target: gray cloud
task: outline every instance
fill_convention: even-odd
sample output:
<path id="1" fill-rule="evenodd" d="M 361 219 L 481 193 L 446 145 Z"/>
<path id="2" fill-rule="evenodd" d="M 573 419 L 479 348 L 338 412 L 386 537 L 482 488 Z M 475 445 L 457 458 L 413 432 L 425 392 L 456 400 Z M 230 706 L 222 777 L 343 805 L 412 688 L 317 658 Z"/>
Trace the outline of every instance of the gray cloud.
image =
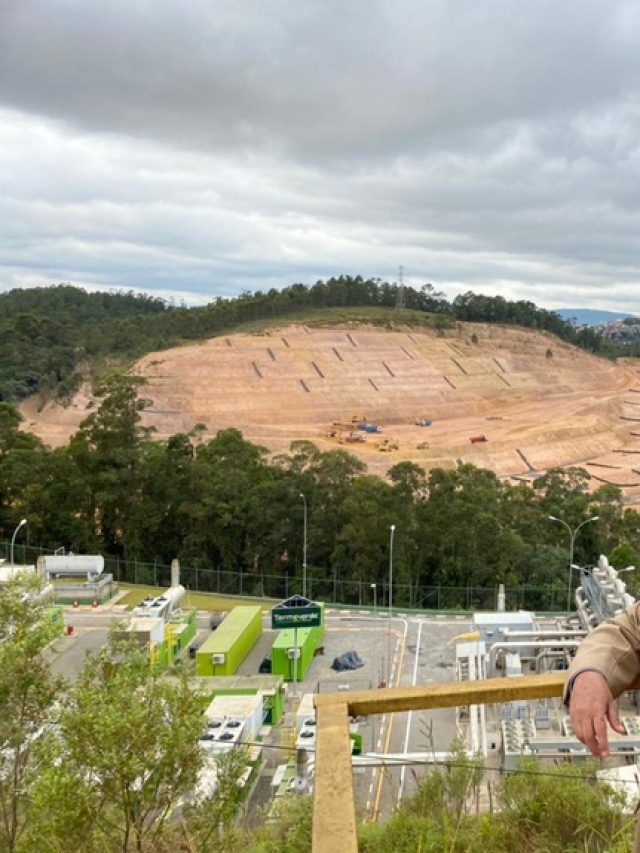
<path id="1" fill-rule="evenodd" d="M 5 287 L 71 280 L 91 286 L 119 286 L 186 295 L 192 301 L 351 271 L 391 277 L 403 262 L 413 283 L 432 281 L 451 295 L 470 288 L 550 305 L 585 304 L 639 311 L 640 61 L 640 11 L 635 3 L 574 0 L 528 4 L 491 0 L 397 0 L 231 2 L 114 0 L 109 4 L 0 0 L 0 276 Z"/>

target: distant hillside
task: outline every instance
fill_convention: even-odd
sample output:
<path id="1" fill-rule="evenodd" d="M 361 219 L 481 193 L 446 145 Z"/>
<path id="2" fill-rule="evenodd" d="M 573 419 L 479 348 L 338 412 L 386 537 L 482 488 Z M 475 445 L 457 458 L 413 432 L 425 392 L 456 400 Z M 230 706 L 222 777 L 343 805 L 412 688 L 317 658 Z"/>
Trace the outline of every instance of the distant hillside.
<path id="1" fill-rule="evenodd" d="M 276 454 L 288 452 L 293 441 L 312 442 L 323 451 L 344 448 L 364 462 L 370 473 L 385 474 L 392 465 L 412 461 L 424 468 L 454 468 L 462 460 L 494 471 L 497 475 L 531 482 L 544 471 L 559 465 L 589 464 L 593 481 L 620 486 L 629 496 L 640 491 L 635 430 L 638 412 L 632 390 L 638 390 L 639 377 L 631 365 L 593 356 L 541 331 L 498 324 L 457 322 L 439 323 L 443 318 L 414 311 L 364 308 L 333 308 L 304 314 L 302 323 L 257 321 L 243 332 L 220 335 L 205 341 L 149 353 L 135 363 L 131 370 L 146 381 L 141 393 L 147 403 L 142 419 L 158 440 L 189 434 L 212 437 L 220 430 L 236 428 L 249 440 Z M 63 445 L 98 403 L 86 384 L 65 408 L 51 401 L 38 409 L 32 399 L 21 404 L 25 427 L 51 446 Z M 380 434 L 352 433 L 354 422 L 368 421 L 381 428 Z"/>
<path id="2" fill-rule="evenodd" d="M 585 325 L 594 326 L 625 319 L 625 318 L 635 316 L 629 313 L 608 311 L 595 309 L 575 308 L 564 308 L 555 310 L 563 319 L 570 322 L 574 322 L 578 325 Z"/>
<path id="3" fill-rule="evenodd" d="M 244 329 L 248 324 L 269 325 L 288 319 L 311 323 L 318 312 L 357 308 L 387 312 L 390 324 L 398 321 L 398 285 L 359 276 L 341 276 L 311 285 L 294 284 L 277 291 L 244 293 L 233 299 L 216 298 L 206 306 L 190 308 L 167 306 L 162 300 L 132 293 L 89 293 L 71 285 L 11 291 L 0 296 L 0 400 L 15 401 L 37 394 L 65 399 L 102 366 L 126 366 L 147 353 Z M 466 292 L 450 302 L 429 283 L 420 288 L 404 287 L 402 297 L 406 311 L 446 328 L 456 320 L 514 325 L 547 331 L 576 346 L 595 352 L 602 349 L 602 338 L 588 327 L 577 328 L 552 311 L 542 310 L 529 301 L 514 301 Z"/>

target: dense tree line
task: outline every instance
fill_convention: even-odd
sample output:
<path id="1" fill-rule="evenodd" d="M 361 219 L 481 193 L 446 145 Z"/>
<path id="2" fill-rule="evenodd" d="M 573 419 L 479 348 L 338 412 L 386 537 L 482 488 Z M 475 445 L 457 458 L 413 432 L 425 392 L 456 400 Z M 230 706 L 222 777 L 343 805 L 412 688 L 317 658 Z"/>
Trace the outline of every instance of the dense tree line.
<path id="1" fill-rule="evenodd" d="M 375 582 L 384 591 L 388 570 L 390 524 L 395 524 L 394 579 L 396 603 L 421 607 L 462 606 L 466 601 L 460 589 L 475 589 L 466 603 L 486 606 L 492 603 L 478 597 L 483 589 L 490 598 L 497 585 L 555 588 L 560 605 L 567 582 L 567 529 L 548 520 L 550 515 L 562 518 L 572 527 L 597 514 L 599 523 L 584 526 L 576 542 L 575 561 L 586 565 L 604 553 L 619 567 L 637 562 L 640 522 L 637 512 L 623 507 L 620 491 L 608 485 L 589 492 L 589 474 L 582 469 L 552 470 L 530 485 L 504 482 L 491 472 L 465 463 L 452 470 L 434 469 L 428 474 L 415 463 L 402 462 L 390 468 L 388 480 L 367 474 L 363 463 L 342 449 L 321 452 L 312 442 L 294 441 L 289 453 L 270 458 L 266 450 L 247 441 L 233 428 L 209 437 L 201 426 L 158 443 L 140 424 L 140 411 L 146 405 L 134 378 L 114 377 L 101 390 L 103 398 L 66 447 L 50 450 L 19 428 L 20 416 L 11 404 L 0 402 L 0 538 L 9 539 L 19 519 L 27 517 L 29 542 L 51 549 L 63 546 L 77 553 L 104 553 L 107 557 L 165 565 L 178 556 L 186 568 L 200 571 L 199 588 L 224 588 L 230 592 L 282 595 L 282 587 L 270 585 L 270 575 L 290 577 L 298 592 L 303 549 L 303 494 L 308 506 L 308 572 L 315 598 L 351 601 Z M 528 600 L 529 606 L 546 607 L 546 600 Z M 439 601 L 425 590 L 443 589 Z"/>
<path id="2" fill-rule="evenodd" d="M 101 338 L 101 330 L 113 323 L 128 324 L 143 317 L 165 312 L 167 305 L 160 299 L 133 293 L 88 293 L 82 289 L 67 284 L 47 288 L 17 289 L 0 295 L 0 400 L 19 399 L 38 391 L 46 393 L 55 391 L 63 395 L 73 390 L 76 380 L 74 376 L 89 356 L 97 351 L 93 337 Z"/>
<path id="3" fill-rule="evenodd" d="M 398 302 L 398 285 L 384 281 L 356 276 L 338 276 L 309 286 L 299 283 L 277 290 L 246 292 L 235 298 L 218 297 L 206 306 L 190 308 L 173 306 L 153 297 L 131 293 L 90 293 L 70 285 L 11 291 L 0 295 L 0 401 L 15 401 L 37 392 L 65 397 L 75 390 L 82 377 L 108 362 L 129 360 L 156 350 L 233 330 L 241 324 L 285 318 L 302 312 L 311 315 L 319 310 L 360 307 L 394 310 Z M 590 328 L 577 328 L 554 312 L 538 308 L 530 301 L 514 301 L 467 292 L 450 302 L 429 283 L 419 288 L 405 287 L 402 300 L 406 310 L 435 316 L 435 326 L 452 325 L 453 319 L 514 324 L 552 332 L 568 342 L 595 352 L 602 350 L 608 355 L 629 354 L 625 348 L 604 340 Z"/>

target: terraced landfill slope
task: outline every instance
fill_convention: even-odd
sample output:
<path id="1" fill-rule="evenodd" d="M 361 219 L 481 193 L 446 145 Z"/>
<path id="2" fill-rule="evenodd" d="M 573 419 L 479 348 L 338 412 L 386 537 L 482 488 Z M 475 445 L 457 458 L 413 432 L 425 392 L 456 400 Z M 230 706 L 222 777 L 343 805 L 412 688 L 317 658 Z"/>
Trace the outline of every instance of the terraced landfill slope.
<path id="1" fill-rule="evenodd" d="M 228 426 L 240 429 L 247 438 L 277 452 L 287 451 L 292 440 L 309 439 L 323 449 L 342 446 L 364 460 L 371 472 L 382 474 L 399 461 L 412 460 L 427 468 L 469 462 L 494 470 L 499 476 L 531 479 L 551 466 L 581 465 L 591 473 L 594 487 L 606 482 L 621 486 L 629 499 L 640 496 L 640 368 L 631 363 L 615 363 L 578 350 L 544 333 L 500 326 L 462 323 L 444 333 L 423 329 L 391 329 L 361 325 L 325 327 L 288 326 L 257 335 L 239 334 L 147 355 L 132 370 L 148 380 L 142 394 L 153 401 L 143 420 L 155 428 L 158 439 L 190 429 L 198 422 L 205 423 L 210 434 Z M 67 409 L 49 402 L 40 413 L 32 400 L 23 406 L 27 427 L 51 445 L 64 444 L 93 404 L 85 388 Z M 351 420 L 364 420 L 380 425 L 382 433 L 366 436 L 366 442 L 351 443 Z M 433 420 L 429 427 L 415 425 L 420 418 Z M 487 439 L 472 444 L 471 437 Z"/>

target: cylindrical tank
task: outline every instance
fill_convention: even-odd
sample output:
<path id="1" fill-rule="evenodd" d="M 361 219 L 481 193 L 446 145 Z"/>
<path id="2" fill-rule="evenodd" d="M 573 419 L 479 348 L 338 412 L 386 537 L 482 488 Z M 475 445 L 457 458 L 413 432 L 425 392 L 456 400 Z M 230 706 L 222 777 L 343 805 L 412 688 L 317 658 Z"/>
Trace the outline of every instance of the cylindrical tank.
<path id="1" fill-rule="evenodd" d="M 170 613 L 178 607 L 180 602 L 184 596 L 186 591 L 182 585 L 178 585 L 170 587 L 170 588 L 162 593 L 163 597 L 169 601 L 169 605 L 166 612 Z"/>
<path id="2" fill-rule="evenodd" d="M 171 562 L 171 587 L 174 588 L 179 586 L 180 582 L 180 565 L 178 559 L 173 559 Z"/>
<path id="3" fill-rule="evenodd" d="M 45 571 L 50 575 L 81 576 L 91 576 L 95 577 L 101 574 L 104 569 L 104 558 L 100 555 L 54 555 L 45 557 Z"/>

